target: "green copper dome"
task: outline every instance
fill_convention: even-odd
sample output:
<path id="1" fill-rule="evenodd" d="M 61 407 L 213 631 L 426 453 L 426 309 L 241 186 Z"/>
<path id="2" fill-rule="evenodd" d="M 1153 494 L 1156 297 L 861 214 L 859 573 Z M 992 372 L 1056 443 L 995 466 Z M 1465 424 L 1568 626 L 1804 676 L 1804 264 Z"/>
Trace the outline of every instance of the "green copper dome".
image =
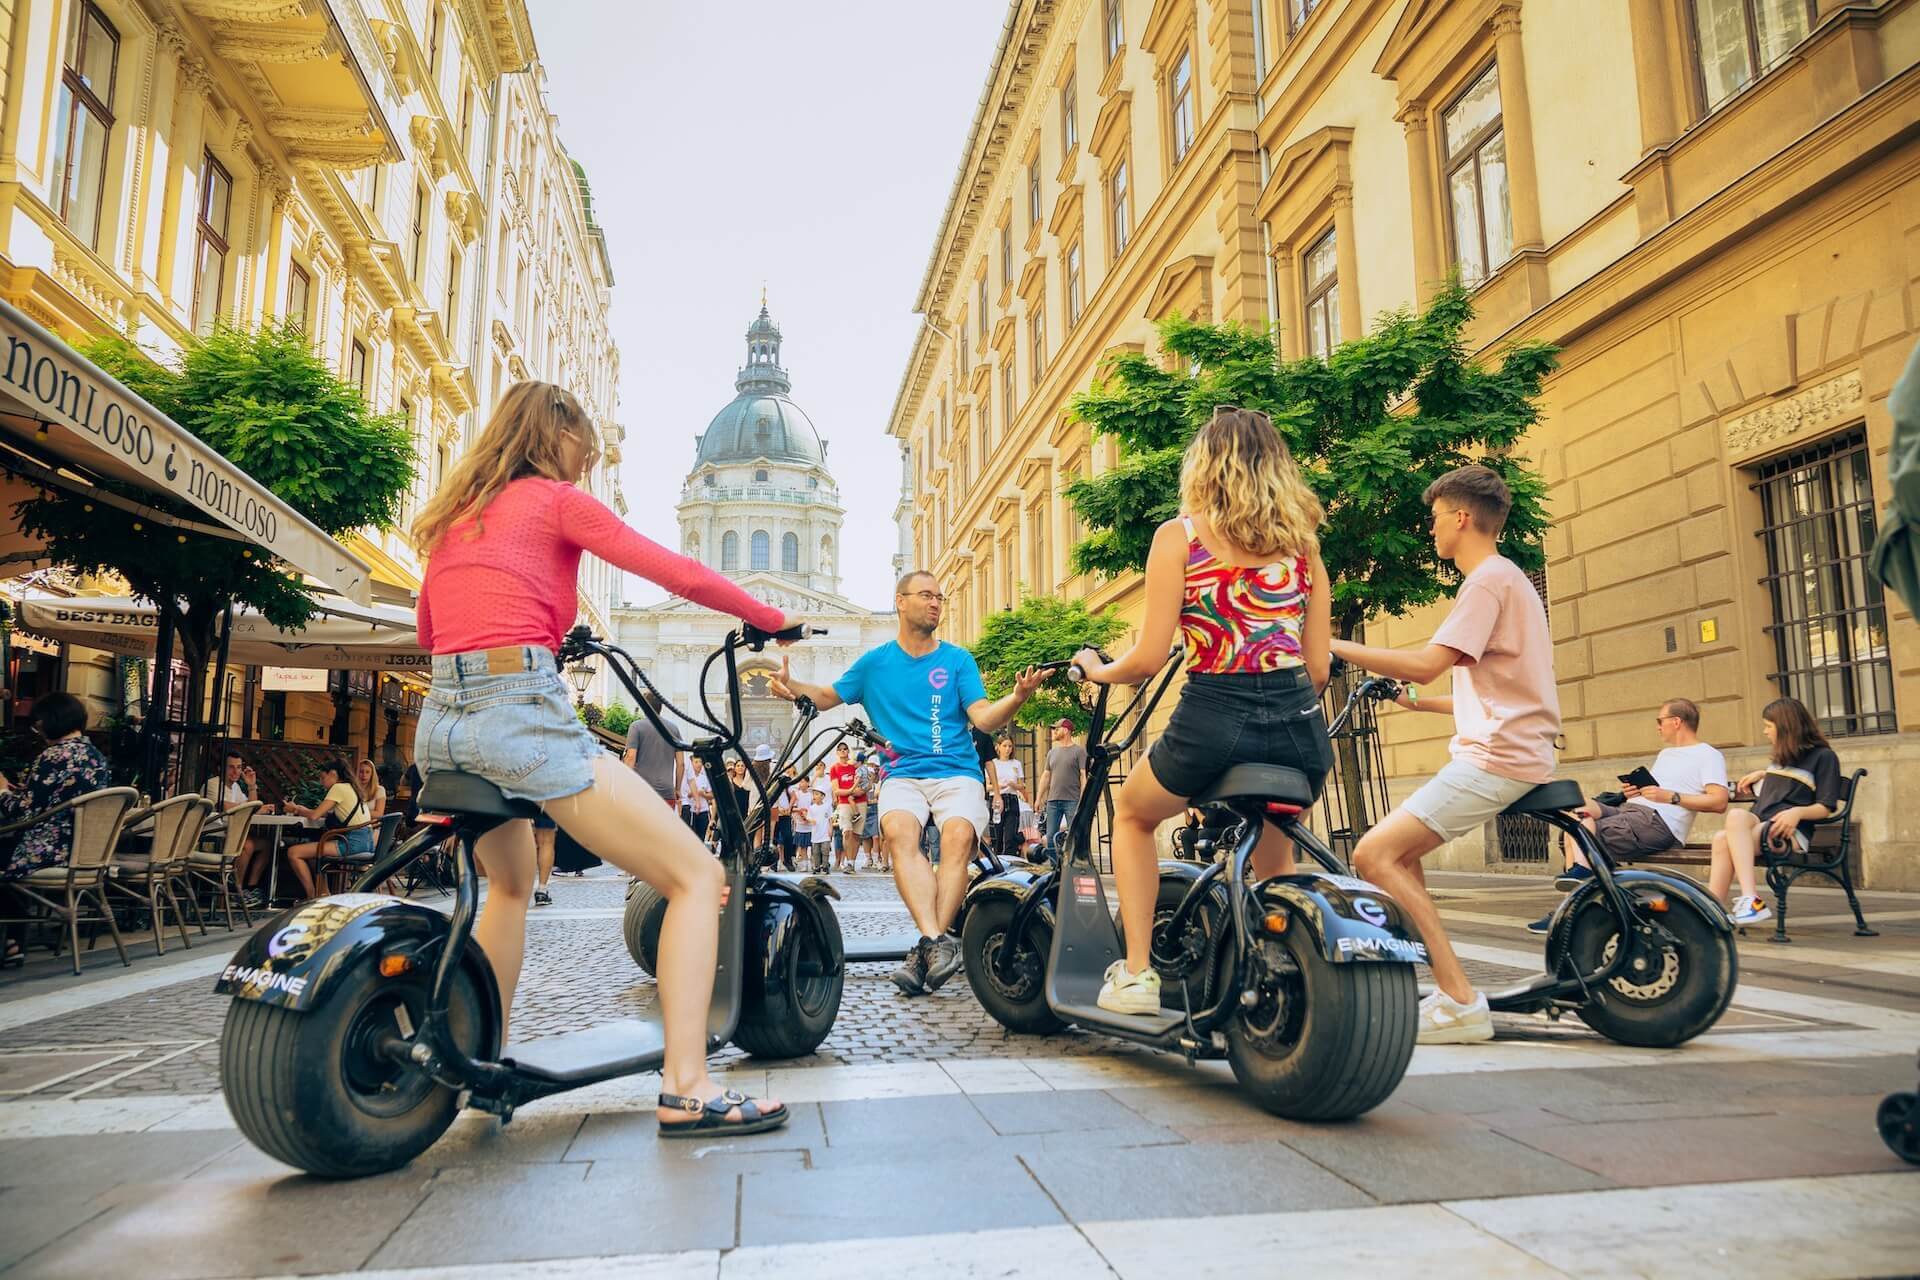
<path id="1" fill-rule="evenodd" d="M 736 377 L 736 397 L 717 414 L 699 438 L 695 466 L 748 462 L 760 459 L 791 464 L 825 467 L 825 447 L 808 416 L 790 399 L 791 381 L 779 362 L 781 336 L 763 301 L 759 314 L 747 332 L 748 360 Z"/>

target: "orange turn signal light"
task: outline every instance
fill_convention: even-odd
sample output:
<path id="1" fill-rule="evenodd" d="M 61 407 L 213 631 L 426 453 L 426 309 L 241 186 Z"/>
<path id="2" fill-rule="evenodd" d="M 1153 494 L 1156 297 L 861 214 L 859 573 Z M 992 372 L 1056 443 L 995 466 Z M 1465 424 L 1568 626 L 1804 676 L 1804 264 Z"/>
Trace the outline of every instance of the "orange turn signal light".
<path id="1" fill-rule="evenodd" d="M 404 954 L 391 954 L 382 957 L 379 963 L 379 971 L 382 977 L 391 978 L 400 976 L 410 971 L 413 967 L 412 957 Z"/>
<path id="2" fill-rule="evenodd" d="M 1283 933 L 1287 928 L 1290 921 L 1289 915 L 1285 910 L 1276 909 L 1266 912 L 1262 923 L 1268 932 L 1276 934 Z"/>
<path id="3" fill-rule="evenodd" d="M 1641 903 L 1649 910 L 1658 913 L 1666 913 L 1669 909 L 1669 901 L 1665 895 L 1650 895 L 1641 899 Z"/>

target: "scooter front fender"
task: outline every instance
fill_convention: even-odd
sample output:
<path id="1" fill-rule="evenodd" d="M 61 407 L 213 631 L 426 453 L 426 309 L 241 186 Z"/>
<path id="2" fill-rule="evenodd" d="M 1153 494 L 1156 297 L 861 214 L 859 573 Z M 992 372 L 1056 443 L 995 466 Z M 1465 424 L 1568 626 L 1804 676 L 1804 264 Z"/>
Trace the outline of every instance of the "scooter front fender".
<path id="1" fill-rule="evenodd" d="M 832 912 L 827 900 L 841 896 L 829 883 L 816 877 L 807 877 L 797 884 L 783 879 L 775 889 L 764 883 L 747 908 L 745 924 L 745 984 L 748 1000 L 784 998 L 791 952 L 800 945 L 816 914 Z M 844 966 L 844 946 L 836 931 L 825 933 L 831 952 L 827 963 L 836 972 Z"/>
<path id="2" fill-rule="evenodd" d="M 1705 888 L 1686 876 L 1650 869 L 1627 868 L 1612 870 L 1613 880 L 1633 897 L 1643 899 L 1668 895 L 1680 897 L 1692 907 L 1719 933 L 1730 935 L 1735 929 L 1725 910 Z M 1597 878 L 1589 878 L 1564 897 L 1554 912 L 1549 923 L 1547 953 L 1549 972 L 1558 972 L 1558 965 L 1570 942 L 1572 920 L 1586 904 L 1602 897 L 1603 890 Z"/>
<path id="3" fill-rule="evenodd" d="M 1395 901 L 1371 883 L 1351 877 L 1312 872 L 1272 878 L 1258 886 L 1264 907 L 1285 907 L 1289 928 L 1307 928 L 1324 959 L 1332 963 L 1427 963 L 1427 947 Z"/>
<path id="4" fill-rule="evenodd" d="M 376 894 L 340 894 L 318 899 L 287 910 L 266 920 L 235 954 L 216 983 L 215 993 L 303 1012 L 321 1001 L 335 984 L 367 959 L 393 954 L 413 955 L 416 966 L 430 966 L 451 929 L 447 916 L 421 904 Z M 499 1006 L 498 983 L 475 943 L 470 942 L 461 961 L 494 1010 Z"/>

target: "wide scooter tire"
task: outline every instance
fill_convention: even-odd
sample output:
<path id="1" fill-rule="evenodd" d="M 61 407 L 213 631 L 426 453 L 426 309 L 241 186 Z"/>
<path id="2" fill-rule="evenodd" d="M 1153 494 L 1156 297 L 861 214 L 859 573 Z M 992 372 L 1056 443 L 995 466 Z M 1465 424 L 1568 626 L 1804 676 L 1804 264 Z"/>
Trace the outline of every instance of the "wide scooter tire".
<path id="1" fill-rule="evenodd" d="M 841 926 L 830 902 L 816 900 L 817 914 L 828 936 L 816 936 L 813 929 L 802 922 L 803 935 L 781 952 L 782 973 L 776 974 L 775 995 L 766 994 L 765 980 L 746 994 L 733 1042 L 755 1058 L 792 1059 L 812 1053 L 832 1031 L 844 994 L 845 966 L 843 962 L 826 971 L 833 957 L 844 955 Z"/>
<path id="2" fill-rule="evenodd" d="M 363 956 L 352 972 L 336 976 L 318 1003 L 303 1012 L 238 998 L 230 1003 L 222 1034 L 220 1060 L 221 1089 L 239 1129 L 259 1150 L 284 1163 L 323 1178 L 355 1178 L 388 1172 L 405 1166 L 435 1143 L 451 1124 L 458 1111 L 458 1094 L 416 1069 L 379 1054 L 374 1046 L 379 1032 L 402 1029 L 397 1011 L 404 1004 L 411 1027 L 424 1023 L 431 980 L 430 969 L 391 979 L 379 976 L 377 951 Z M 456 974 L 448 1010 L 454 1042 L 470 1055 L 482 1053 L 485 1020 L 476 984 L 464 968 Z"/>
<path id="3" fill-rule="evenodd" d="M 1011 981 L 1000 977 L 995 967 L 1018 905 L 1013 899 L 995 896 L 968 909 L 961 937 L 964 966 L 969 984 L 982 1008 L 1003 1027 L 1018 1034 L 1043 1035 L 1060 1031 L 1065 1025 L 1053 1012 L 1045 996 L 1045 968 L 1052 943 L 1052 930 L 1037 914 L 1030 918 L 1025 939 L 1016 946 L 1016 974 Z"/>
<path id="4" fill-rule="evenodd" d="M 1414 1051 L 1418 1017 L 1418 990 L 1411 964 L 1362 962 L 1336 964 L 1326 959 L 1305 927 L 1297 925 L 1282 937 L 1260 940 L 1256 945 L 1284 947 L 1298 976 L 1286 979 L 1288 1000 L 1278 1000 L 1270 991 L 1253 1010 L 1238 1009 L 1227 1025 L 1228 1059 L 1234 1075 L 1250 1098 L 1270 1114 L 1297 1121 L 1339 1121 L 1359 1116 L 1383 1102 L 1399 1085 Z"/>
<path id="5" fill-rule="evenodd" d="M 657 977 L 656 971 L 660 931 L 667 905 L 664 895 L 642 880 L 636 883 L 626 902 L 623 920 L 623 935 L 627 949 L 638 967 L 650 977 Z"/>
<path id="6" fill-rule="evenodd" d="M 1680 948 L 1663 947 L 1661 972 L 1637 984 L 1619 976 L 1598 987 L 1577 1014 L 1593 1030 L 1618 1043 L 1639 1047 L 1675 1047 L 1711 1029 L 1729 1006 L 1737 986 L 1738 956 L 1733 937 L 1719 929 L 1678 893 L 1666 895 L 1669 909 L 1653 918 L 1681 942 Z M 1567 938 L 1571 964 L 1583 974 L 1600 969 L 1619 935 L 1618 922 L 1602 900 L 1594 896 L 1579 908 L 1577 916 L 1560 933 Z M 1549 972 L 1558 972 L 1557 956 L 1548 957 Z"/>

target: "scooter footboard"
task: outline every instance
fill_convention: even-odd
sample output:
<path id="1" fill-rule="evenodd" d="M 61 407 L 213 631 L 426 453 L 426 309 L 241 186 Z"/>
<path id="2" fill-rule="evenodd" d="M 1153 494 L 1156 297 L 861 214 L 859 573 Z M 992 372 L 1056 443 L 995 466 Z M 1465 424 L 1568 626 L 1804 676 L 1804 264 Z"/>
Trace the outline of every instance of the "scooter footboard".
<path id="1" fill-rule="evenodd" d="M 1261 904 L 1270 911 L 1282 907 L 1288 917 L 1287 927 L 1304 927 L 1312 934 L 1323 957 L 1333 963 L 1427 963 L 1427 947 L 1395 901 L 1373 884 L 1357 878 L 1312 872 L 1272 878 L 1258 886 Z"/>
<path id="2" fill-rule="evenodd" d="M 447 916 L 421 904 L 376 894 L 340 894 L 314 900 L 267 919 L 240 948 L 217 980 L 215 993 L 302 1012 L 321 1000 L 333 983 L 355 973 L 364 960 L 403 954 L 416 960 L 410 971 L 431 966 L 450 929 Z M 498 987 L 490 967 L 471 944 L 462 961 L 489 1000 L 489 1008 L 498 1008 Z"/>

